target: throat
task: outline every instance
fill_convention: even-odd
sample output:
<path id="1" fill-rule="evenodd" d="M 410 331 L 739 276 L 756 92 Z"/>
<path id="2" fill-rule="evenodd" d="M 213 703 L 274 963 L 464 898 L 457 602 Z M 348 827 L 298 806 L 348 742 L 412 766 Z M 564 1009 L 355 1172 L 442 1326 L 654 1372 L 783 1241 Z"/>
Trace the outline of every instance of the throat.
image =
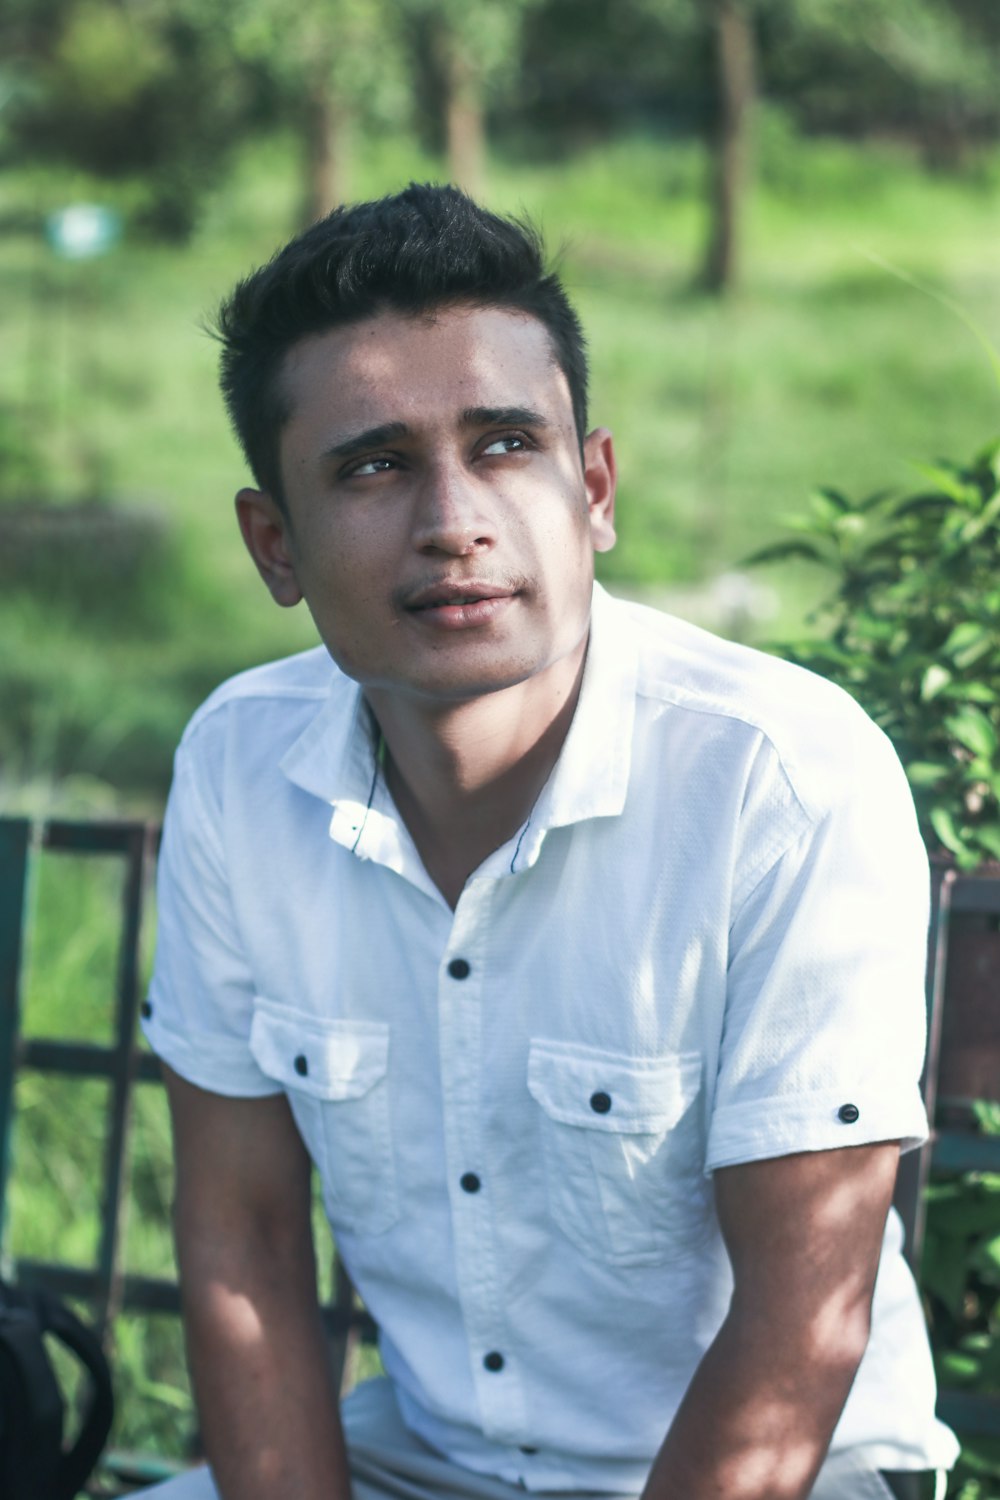
<path id="1" fill-rule="evenodd" d="M 583 670 L 582 651 L 559 692 L 545 702 L 543 712 L 526 712 L 526 702 L 504 702 L 502 693 L 464 706 L 448 718 L 399 720 L 379 703 L 371 703 L 381 728 L 385 782 L 430 877 L 453 910 L 470 875 L 524 826 L 560 754 L 577 706 Z"/>
<path id="2" fill-rule="evenodd" d="M 435 705 L 429 709 L 376 690 L 366 695 L 382 737 L 382 762 L 387 786 L 428 873 L 453 910 L 470 875 L 522 828 L 557 762 L 576 710 L 586 654 L 586 637 L 574 651 L 547 670 L 511 688 L 459 704 Z"/>
<path id="3" fill-rule="evenodd" d="M 433 810 L 425 806 L 399 774 L 390 758 L 385 768 L 387 784 L 400 816 L 405 824 L 429 876 L 453 911 L 469 878 L 489 856 L 515 836 L 529 816 L 544 782 L 544 776 L 532 795 L 529 791 L 517 798 L 501 796 L 499 788 L 488 788 L 488 794 L 457 795 L 443 800 Z"/>

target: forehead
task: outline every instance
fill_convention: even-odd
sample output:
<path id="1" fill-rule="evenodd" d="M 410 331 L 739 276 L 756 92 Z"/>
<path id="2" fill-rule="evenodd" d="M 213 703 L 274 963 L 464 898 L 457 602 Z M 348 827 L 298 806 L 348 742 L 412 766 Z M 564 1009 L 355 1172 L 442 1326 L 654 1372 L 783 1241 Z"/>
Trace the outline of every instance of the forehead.
<path id="1" fill-rule="evenodd" d="M 439 423 L 471 407 L 529 406 L 543 412 L 559 425 L 572 424 L 572 404 L 566 379 L 556 360 L 552 340 L 545 326 L 533 316 L 500 308 L 458 307 L 415 316 L 389 312 L 305 339 L 290 350 L 282 367 L 281 386 L 289 414 L 285 434 L 304 434 L 313 427 L 355 429 L 398 420 L 413 426 Z"/>

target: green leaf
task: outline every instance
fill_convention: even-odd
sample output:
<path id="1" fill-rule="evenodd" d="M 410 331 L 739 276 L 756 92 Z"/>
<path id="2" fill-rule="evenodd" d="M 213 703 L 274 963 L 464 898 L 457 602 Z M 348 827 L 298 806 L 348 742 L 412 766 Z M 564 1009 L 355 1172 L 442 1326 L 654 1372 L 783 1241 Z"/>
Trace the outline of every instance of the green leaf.
<path id="1" fill-rule="evenodd" d="M 925 670 L 921 685 L 921 699 L 926 702 L 932 701 L 936 697 L 952 682 L 952 673 L 946 668 L 936 663 Z"/>
<path id="2" fill-rule="evenodd" d="M 918 522 L 925 519 L 924 512 L 937 511 L 944 517 L 950 513 L 951 503 L 949 498 L 935 492 L 921 492 L 903 498 L 894 507 L 895 516 L 902 519 L 912 517 Z"/>
<path id="3" fill-rule="evenodd" d="M 973 830 L 973 835 L 976 843 L 992 858 L 1000 859 L 1000 826 L 992 825 L 976 825 Z"/>
<path id="4" fill-rule="evenodd" d="M 986 1100 L 978 1100 L 973 1103 L 972 1108 L 981 1133 L 992 1136 L 1000 1136 L 1000 1103 Z M 998 1179 L 998 1188 L 1000 1188 L 1000 1179 Z"/>
<path id="5" fill-rule="evenodd" d="M 758 550 L 743 560 L 742 566 L 749 567 L 797 557 L 821 564 L 829 565 L 826 557 L 816 544 L 798 540 L 790 540 L 775 543 Z"/>
<path id="6" fill-rule="evenodd" d="M 1000 1275 L 1000 1234 L 980 1243 L 977 1247 L 972 1258 L 972 1265 L 981 1274 L 987 1275 L 992 1282 Z"/>
<path id="7" fill-rule="evenodd" d="M 950 633 L 941 649 L 943 655 L 950 657 L 961 668 L 965 668 L 990 650 L 994 643 L 993 633 L 977 621 L 961 621 Z"/>
<path id="8" fill-rule="evenodd" d="M 923 788 L 936 786 L 947 777 L 951 769 L 949 765 L 937 762 L 919 761 L 909 762 L 906 768 L 906 774 L 911 786 Z"/>
<path id="9" fill-rule="evenodd" d="M 949 850 L 957 856 L 964 855 L 966 851 L 965 843 L 957 827 L 952 813 L 947 807 L 937 806 L 931 809 L 929 816 L 932 827 L 940 842 Z"/>
<path id="10" fill-rule="evenodd" d="M 996 704 L 1000 695 L 985 683 L 979 682 L 953 682 L 949 687 L 946 694 L 948 698 L 982 703 L 991 706 Z"/>
<path id="11" fill-rule="evenodd" d="M 811 492 L 810 499 L 816 508 L 828 515 L 832 512 L 846 512 L 854 509 L 853 502 L 840 491 L 830 486 L 820 486 Z"/>
<path id="12" fill-rule="evenodd" d="M 884 506 L 893 498 L 893 491 L 889 489 L 881 489 L 870 494 L 857 503 L 857 510 L 867 513 Z"/>
<path id="13" fill-rule="evenodd" d="M 953 1351 L 945 1351 L 940 1357 L 940 1369 L 944 1384 L 957 1387 L 967 1386 L 975 1381 L 979 1373 L 980 1361 L 975 1355 Z"/>
<path id="14" fill-rule="evenodd" d="M 975 540 L 994 523 L 1000 512 L 1000 494 L 992 498 L 979 515 L 973 517 L 962 526 L 961 533 L 962 542 L 969 543 Z"/>
<path id="15" fill-rule="evenodd" d="M 998 743 L 997 732 L 988 717 L 979 709 L 970 705 L 961 708 L 946 718 L 945 727 L 950 734 L 975 755 L 991 760 L 996 754 Z"/>
<path id="16" fill-rule="evenodd" d="M 966 506 L 978 496 L 975 488 L 964 479 L 960 470 L 954 469 L 950 466 L 935 465 L 918 462 L 911 465 L 916 472 L 935 485 L 942 494 Z"/>

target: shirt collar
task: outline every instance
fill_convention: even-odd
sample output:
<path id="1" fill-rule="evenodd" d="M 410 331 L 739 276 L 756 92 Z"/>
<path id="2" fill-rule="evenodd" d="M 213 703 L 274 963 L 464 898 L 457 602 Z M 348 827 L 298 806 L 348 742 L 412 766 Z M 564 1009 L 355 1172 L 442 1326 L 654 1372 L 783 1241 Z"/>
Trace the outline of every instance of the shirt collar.
<path id="1" fill-rule="evenodd" d="M 534 863 L 547 830 L 594 818 L 619 816 L 625 806 L 631 765 L 638 657 L 637 645 L 621 606 L 595 583 L 589 641 L 579 699 L 561 754 L 529 817 L 511 865 L 512 872 Z"/>
<path id="2" fill-rule="evenodd" d="M 512 870 L 533 864 L 547 830 L 592 818 L 619 815 L 625 805 L 630 767 L 637 670 L 637 646 L 619 605 L 595 584 L 589 641 L 579 700 L 561 754 L 518 839 Z M 379 774 L 377 729 L 358 685 L 335 669 L 329 693 L 301 735 L 281 758 L 280 769 L 291 782 L 332 806 L 331 837 L 363 857 L 373 857 L 394 866 L 405 858 L 395 811 Z"/>

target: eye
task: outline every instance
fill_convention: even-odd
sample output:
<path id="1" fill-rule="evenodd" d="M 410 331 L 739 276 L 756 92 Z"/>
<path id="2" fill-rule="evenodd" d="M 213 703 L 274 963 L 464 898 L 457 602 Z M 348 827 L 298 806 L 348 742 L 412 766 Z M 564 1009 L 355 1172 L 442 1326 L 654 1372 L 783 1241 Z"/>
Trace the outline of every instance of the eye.
<path id="1" fill-rule="evenodd" d="M 393 461 L 388 458 L 368 458 L 348 467 L 344 472 L 344 477 L 350 478 L 370 476 L 387 472 L 393 465 Z"/>
<path id="2" fill-rule="evenodd" d="M 529 447 L 529 441 L 523 433 L 511 432 L 494 438 L 481 450 L 482 456 L 491 456 L 520 451 L 527 451 Z"/>

